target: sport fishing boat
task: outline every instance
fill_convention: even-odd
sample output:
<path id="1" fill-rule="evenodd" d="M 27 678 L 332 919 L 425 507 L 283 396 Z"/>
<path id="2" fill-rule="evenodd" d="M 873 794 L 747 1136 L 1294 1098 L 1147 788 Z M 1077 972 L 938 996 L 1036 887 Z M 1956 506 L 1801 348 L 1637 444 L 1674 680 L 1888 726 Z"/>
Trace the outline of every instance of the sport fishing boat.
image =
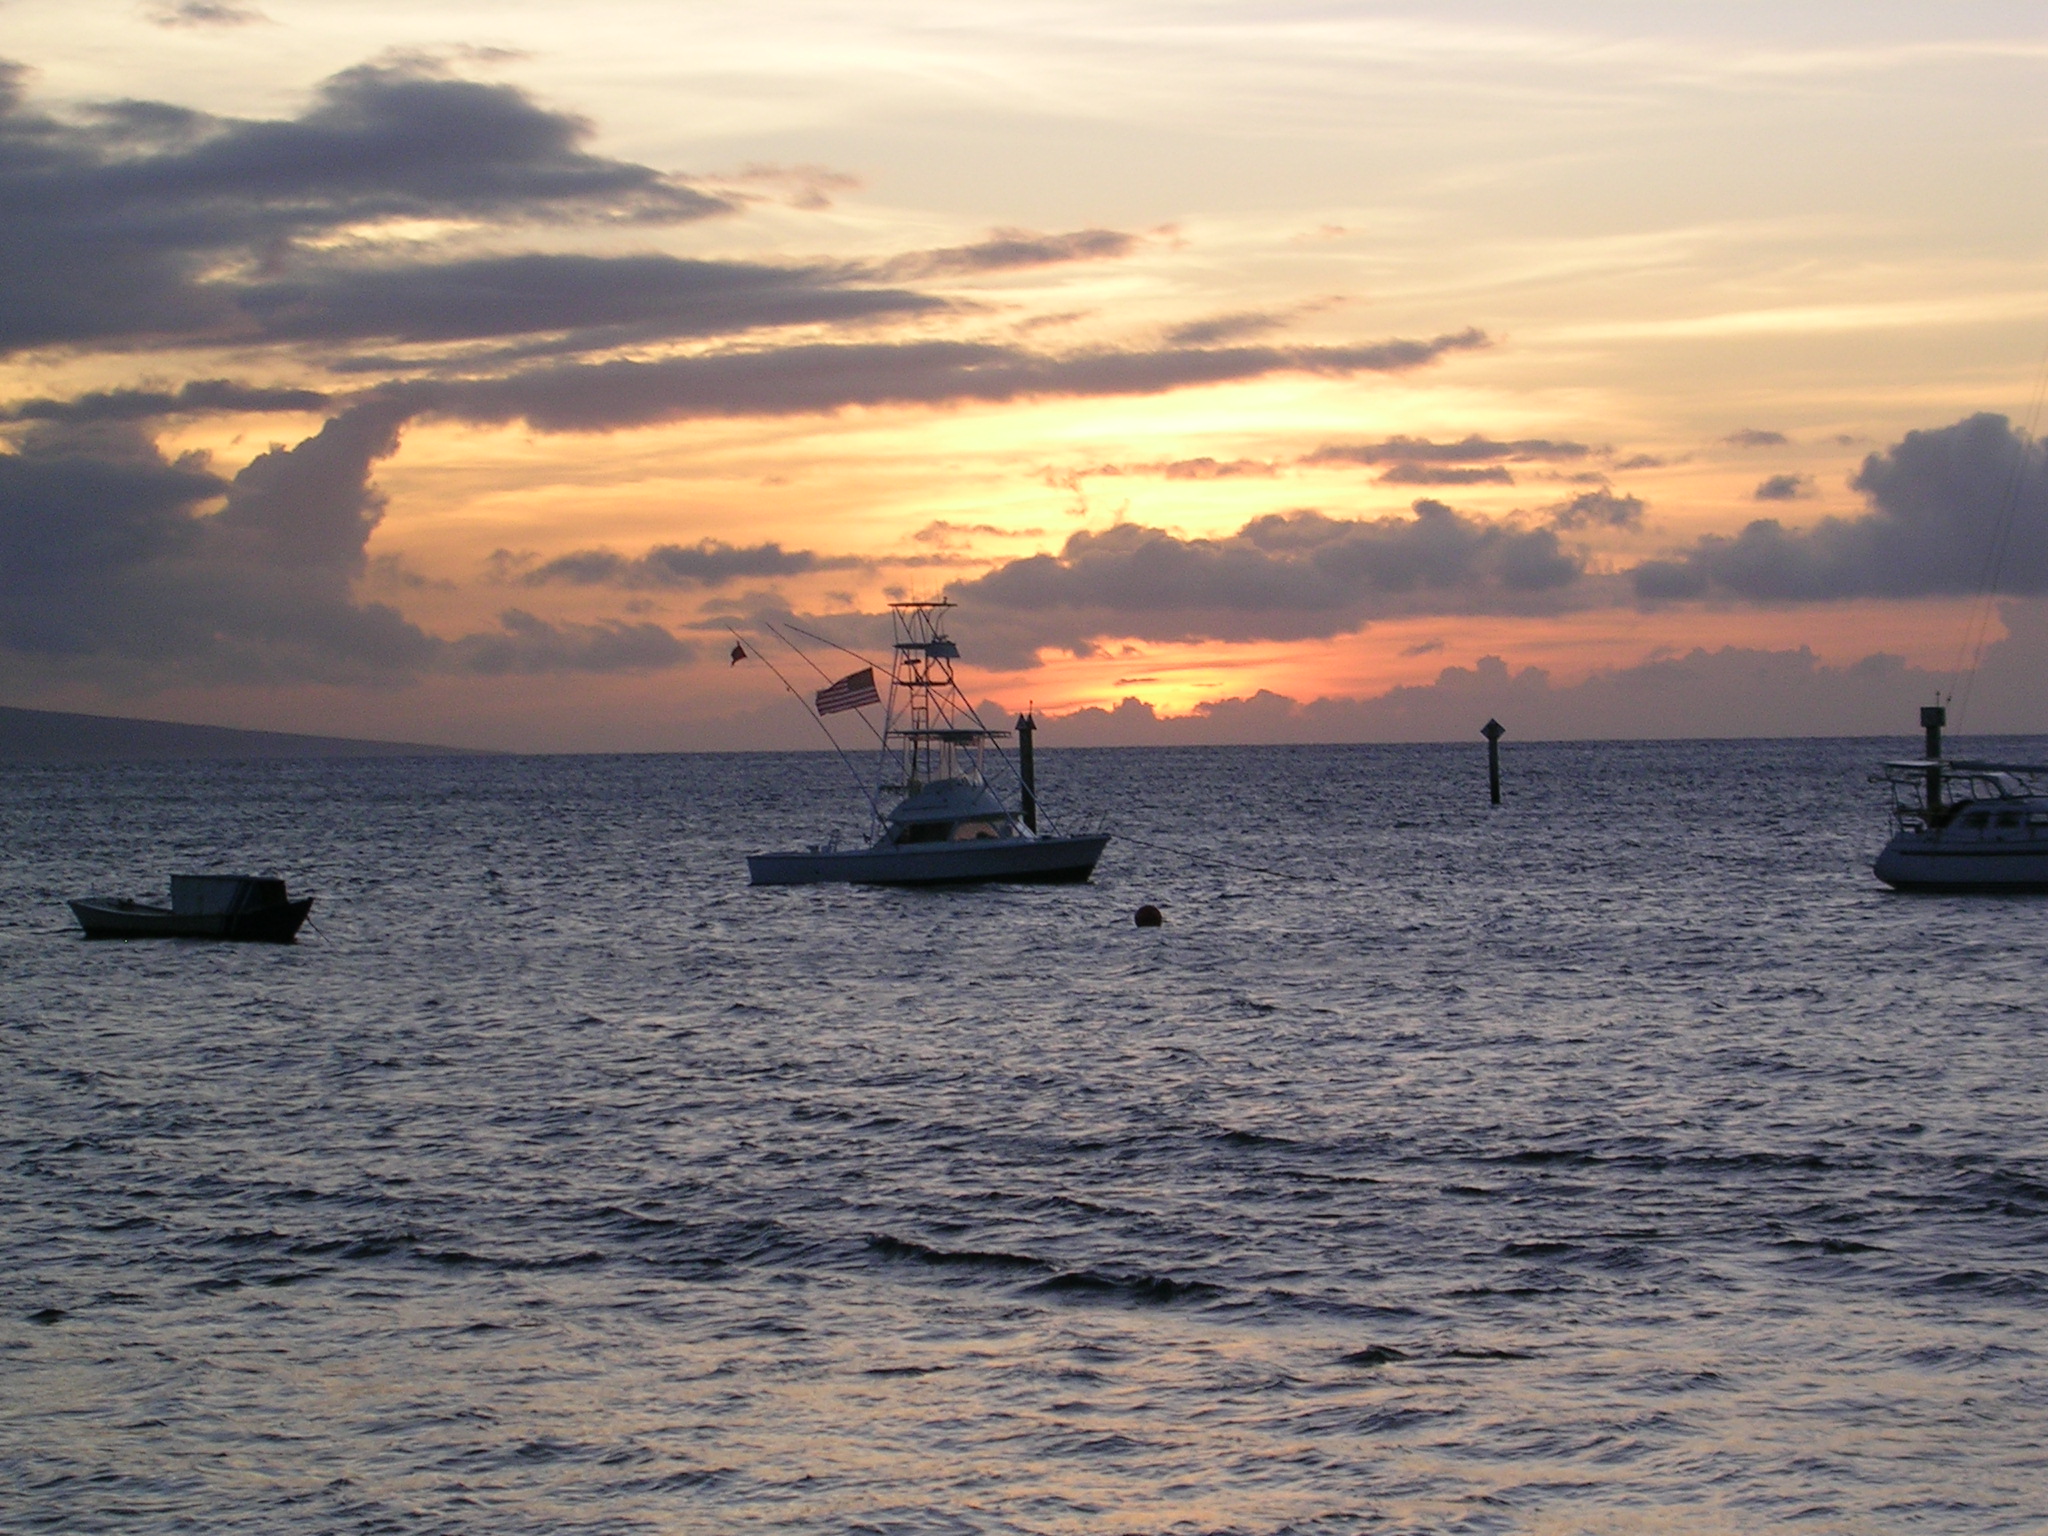
<path id="1" fill-rule="evenodd" d="M 68 902 L 87 938 L 194 938 L 291 943 L 310 911 L 313 898 L 289 899 L 283 879 L 229 875 L 172 875 L 170 907 L 123 897 L 92 897 Z"/>
<path id="2" fill-rule="evenodd" d="M 953 664 L 961 653 L 944 631 L 948 600 L 893 602 L 894 648 L 884 726 L 881 731 L 882 784 L 870 801 L 876 832 L 868 846 L 843 849 L 834 841 L 799 852 L 762 853 L 748 857 L 750 883 L 757 885 L 833 883 L 929 885 L 981 882 L 1079 882 L 1087 880 L 1110 838 L 1103 832 L 1062 835 L 1040 832 L 1032 747 L 1035 723 L 1028 713 L 1017 720 L 1019 805 L 1013 811 L 984 776 L 986 755 L 1011 733 L 987 728 L 954 681 Z M 880 702 L 871 668 L 842 679 L 816 694 L 815 714 L 824 715 Z"/>
<path id="3" fill-rule="evenodd" d="M 1937 705 L 1920 710 L 1927 748 L 1924 757 L 1887 763 L 1877 781 L 1892 786 L 1894 834 L 1874 862 L 1876 877 L 1899 890 L 1921 892 L 2048 892 L 2048 787 L 2048 766 L 1944 758 L 1940 749 L 1946 709 Z"/>

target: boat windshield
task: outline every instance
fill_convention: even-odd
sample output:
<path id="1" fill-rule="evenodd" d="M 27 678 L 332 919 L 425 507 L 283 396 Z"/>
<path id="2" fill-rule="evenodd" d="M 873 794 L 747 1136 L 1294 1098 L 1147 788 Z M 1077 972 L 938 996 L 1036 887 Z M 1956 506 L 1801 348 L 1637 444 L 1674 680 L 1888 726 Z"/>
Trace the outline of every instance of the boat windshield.
<path id="1" fill-rule="evenodd" d="M 1988 802 L 2040 801 L 2048 795 L 2048 767 L 1963 760 L 1935 760 L 1917 759 L 1886 763 L 1882 779 L 1892 787 L 1894 818 L 1917 825 L 1943 825 L 1956 816 L 1960 808 Z M 1973 815 L 1967 824 L 1980 824 Z"/>
<path id="2" fill-rule="evenodd" d="M 963 820 L 955 824 L 951 834 L 952 840 L 961 841 L 1002 838 L 1015 835 L 1009 817 L 996 818 L 982 818 Z"/>
<path id="3" fill-rule="evenodd" d="M 900 826 L 893 841 L 898 845 L 986 840 L 1012 838 L 1018 835 L 1013 818 L 1005 815 L 967 818 L 956 821 L 929 821 L 908 823 Z"/>

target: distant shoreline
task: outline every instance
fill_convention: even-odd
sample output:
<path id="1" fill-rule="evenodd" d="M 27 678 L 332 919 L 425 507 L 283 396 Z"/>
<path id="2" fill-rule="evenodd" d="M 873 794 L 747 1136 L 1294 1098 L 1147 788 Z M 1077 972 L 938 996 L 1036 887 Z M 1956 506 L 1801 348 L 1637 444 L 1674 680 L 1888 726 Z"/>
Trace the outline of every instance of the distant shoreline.
<path id="1" fill-rule="evenodd" d="M 498 755 L 480 750 L 439 745 L 251 730 L 177 722 L 36 710 L 0 706 L 0 762 L 74 762 L 207 759 L 346 758 Z"/>

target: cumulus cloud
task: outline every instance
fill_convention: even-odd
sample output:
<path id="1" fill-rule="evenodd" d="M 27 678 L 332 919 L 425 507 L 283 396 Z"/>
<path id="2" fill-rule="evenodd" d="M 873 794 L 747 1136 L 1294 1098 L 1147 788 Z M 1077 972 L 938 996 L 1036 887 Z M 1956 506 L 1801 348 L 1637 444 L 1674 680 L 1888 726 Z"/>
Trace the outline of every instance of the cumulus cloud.
<path id="1" fill-rule="evenodd" d="M 1617 495 L 1603 486 L 1583 493 L 1548 509 L 1548 518 L 1553 527 L 1566 530 L 1589 528 L 1634 529 L 1642 525 L 1645 502 L 1632 495 Z"/>
<path id="2" fill-rule="evenodd" d="M 1728 435 L 1721 441 L 1731 446 L 1749 448 L 1784 446 L 1790 441 L 1783 433 L 1773 430 L 1745 428 Z"/>
<path id="3" fill-rule="evenodd" d="M 1980 593 L 1988 589 L 2017 594 L 2048 592 L 2048 458 L 2038 443 L 2013 430 L 2005 417 L 1985 412 L 1941 429 L 1912 432 L 1889 450 L 1869 455 L 1850 485 L 1866 497 L 1871 510 L 1855 518 L 1828 517 L 1807 528 L 1789 528 L 1776 519 L 1753 520 L 1736 536 L 1706 536 L 1675 558 L 1645 562 L 1632 573 L 1638 595 L 1647 600 L 1684 599 L 1720 592 L 1756 601 L 1784 602 Z"/>
<path id="4" fill-rule="evenodd" d="M 1040 721 L 1049 739 L 1063 745 L 1151 745 L 1256 742 L 1462 741 L 1472 743 L 1475 764 L 1484 764 L 1477 727 L 1491 717 L 1506 723 L 1510 741 L 1782 736 L 1909 735 L 1918 704 L 1951 681 L 1883 653 L 1832 666 L 1805 648 L 1783 651 L 1726 647 L 1650 658 L 1633 666 L 1602 670 L 1576 684 L 1559 683 L 1542 667 L 1512 667 L 1499 656 L 1482 657 L 1472 666 L 1447 666 L 1429 683 L 1397 687 L 1370 698 L 1323 697 L 1303 702 L 1271 691 L 1207 702 L 1184 717 L 1163 717 L 1138 698 Z M 2048 711 L 2036 681 L 2048 663 L 2048 605 L 2007 605 L 2008 636 L 1988 653 L 1972 714 L 1973 730 L 2027 732 L 2048 727 Z"/>
<path id="5" fill-rule="evenodd" d="M 1016 559 L 951 590 L 958 599 L 1004 616 L 1006 659 L 1017 662 L 1044 645 L 1084 652 L 1097 638 L 1287 640 L 1343 634 L 1392 612 L 1549 611 L 1572 603 L 1585 561 L 1549 528 L 1512 526 L 1462 514 L 1440 501 L 1416 501 L 1412 516 L 1344 520 L 1308 510 L 1256 517 L 1226 539 L 1185 538 L 1136 523 L 1071 535 L 1059 553 Z"/>
<path id="6" fill-rule="evenodd" d="M 386 605 L 355 603 L 350 586 L 364 570 L 364 546 L 384 504 L 368 483 L 370 466 L 394 449 L 402 413 L 372 405 L 342 414 L 296 447 L 271 449 L 226 481 L 195 457 L 168 462 L 139 430 L 127 423 L 46 426 L 29 434 L 18 453 L 0 455 L 0 645 L 32 656 L 113 660 L 138 671 L 179 664 L 202 676 L 360 678 L 388 675 L 423 664 L 434 647 L 428 637 Z"/>
<path id="7" fill-rule="evenodd" d="M 395 451 L 406 412 L 389 402 L 373 401 L 347 409 L 297 445 L 271 448 L 230 478 L 216 474 L 202 455 L 168 460 L 135 420 L 39 421 L 24 432 L 17 452 L 0 452 L 0 653 L 14 662 L 145 686 L 173 681 L 267 681 L 390 682 L 449 667 L 473 671 L 591 670 L 668 665 L 688 658 L 688 647 L 655 625 L 552 625 L 513 611 L 497 631 L 448 642 L 427 634 L 387 604 L 358 601 L 353 588 L 368 573 L 367 544 L 385 504 L 370 478 L 375 464 Z"/>
<path id="8" fill-rule="evenodd" d="M 740 579 L 796 575 L 819 571 L 861 568 L 869 563 L 856 556 L 822 556 L 807 550 L 785 550 L 777 541 L 742 547 L 707 538 L 692 546 L 668 544 L 654 546 L 638 557 L 603 549 L 577 551 L 558 557 L 520 575 L 519 581 L 532 586 L 561 583 L 639 588 L 715 587 Z"/>
<path id="9" fill-rule="evenodd" d="M 324 81 L 307 110 L 295 118 L 255 120 L 218 117 L 159 102 L 118 100 L 65 120 L 37 111 L 27 101 L 23 68 L 0 65 L 0 217 L 10 234 L 0 253 L 0 350 L 87 343 L 130 345 L 234 339 L 257 325 L 241 301 L 278 291 L 278 269 L 327 262 L 304 242 L 397 219 L 524 221 L 572 217 L 670 223 L 726 212 L 732 204 L 644 166 L 594 155 L 581 148 L 590 128 L 579 118 L 546 109 L 513 87 L 448 78 L 418 62 L 355 67 Z"/>

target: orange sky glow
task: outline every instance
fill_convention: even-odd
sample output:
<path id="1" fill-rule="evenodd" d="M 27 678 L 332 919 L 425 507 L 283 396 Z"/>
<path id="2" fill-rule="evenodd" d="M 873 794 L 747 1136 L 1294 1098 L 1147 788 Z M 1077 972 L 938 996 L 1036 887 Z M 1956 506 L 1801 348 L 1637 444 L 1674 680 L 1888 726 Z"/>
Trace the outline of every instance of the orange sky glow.
<path id="1" fill-rule="evenodd" d="M 532 750 L 722 749 L 818 745 L 816 731 L 760 666 L 728 666 L 729 627 L 806 678 L 761 627 L 787 619 L 858 650 L 879 646 L 891 597 L 951 593 L 969 693 L 1078 741 L 1232 739 L 1230 701 L 1282 695 L 1268 730 L 1307 739 L 1467 733 L 1495 709 L 1526 736 L 1897 731 L 1976 659 L 1986 680 L 1967 730 L 2048 730 L 2048 476 L 2035 440 L 2048 345 L 2048 248 L 2039 198 L 2048 27 L 2024 7 L 1577 5 L 667 4 L 21 4 L 9 7 L 14 96 L 1 142 L 29 220 L 12 314 L 0 310 L 0 549 L 0 703 Z M 1649 678 L 1684 695 L 1651 721 L 1610 702 Z"/>

